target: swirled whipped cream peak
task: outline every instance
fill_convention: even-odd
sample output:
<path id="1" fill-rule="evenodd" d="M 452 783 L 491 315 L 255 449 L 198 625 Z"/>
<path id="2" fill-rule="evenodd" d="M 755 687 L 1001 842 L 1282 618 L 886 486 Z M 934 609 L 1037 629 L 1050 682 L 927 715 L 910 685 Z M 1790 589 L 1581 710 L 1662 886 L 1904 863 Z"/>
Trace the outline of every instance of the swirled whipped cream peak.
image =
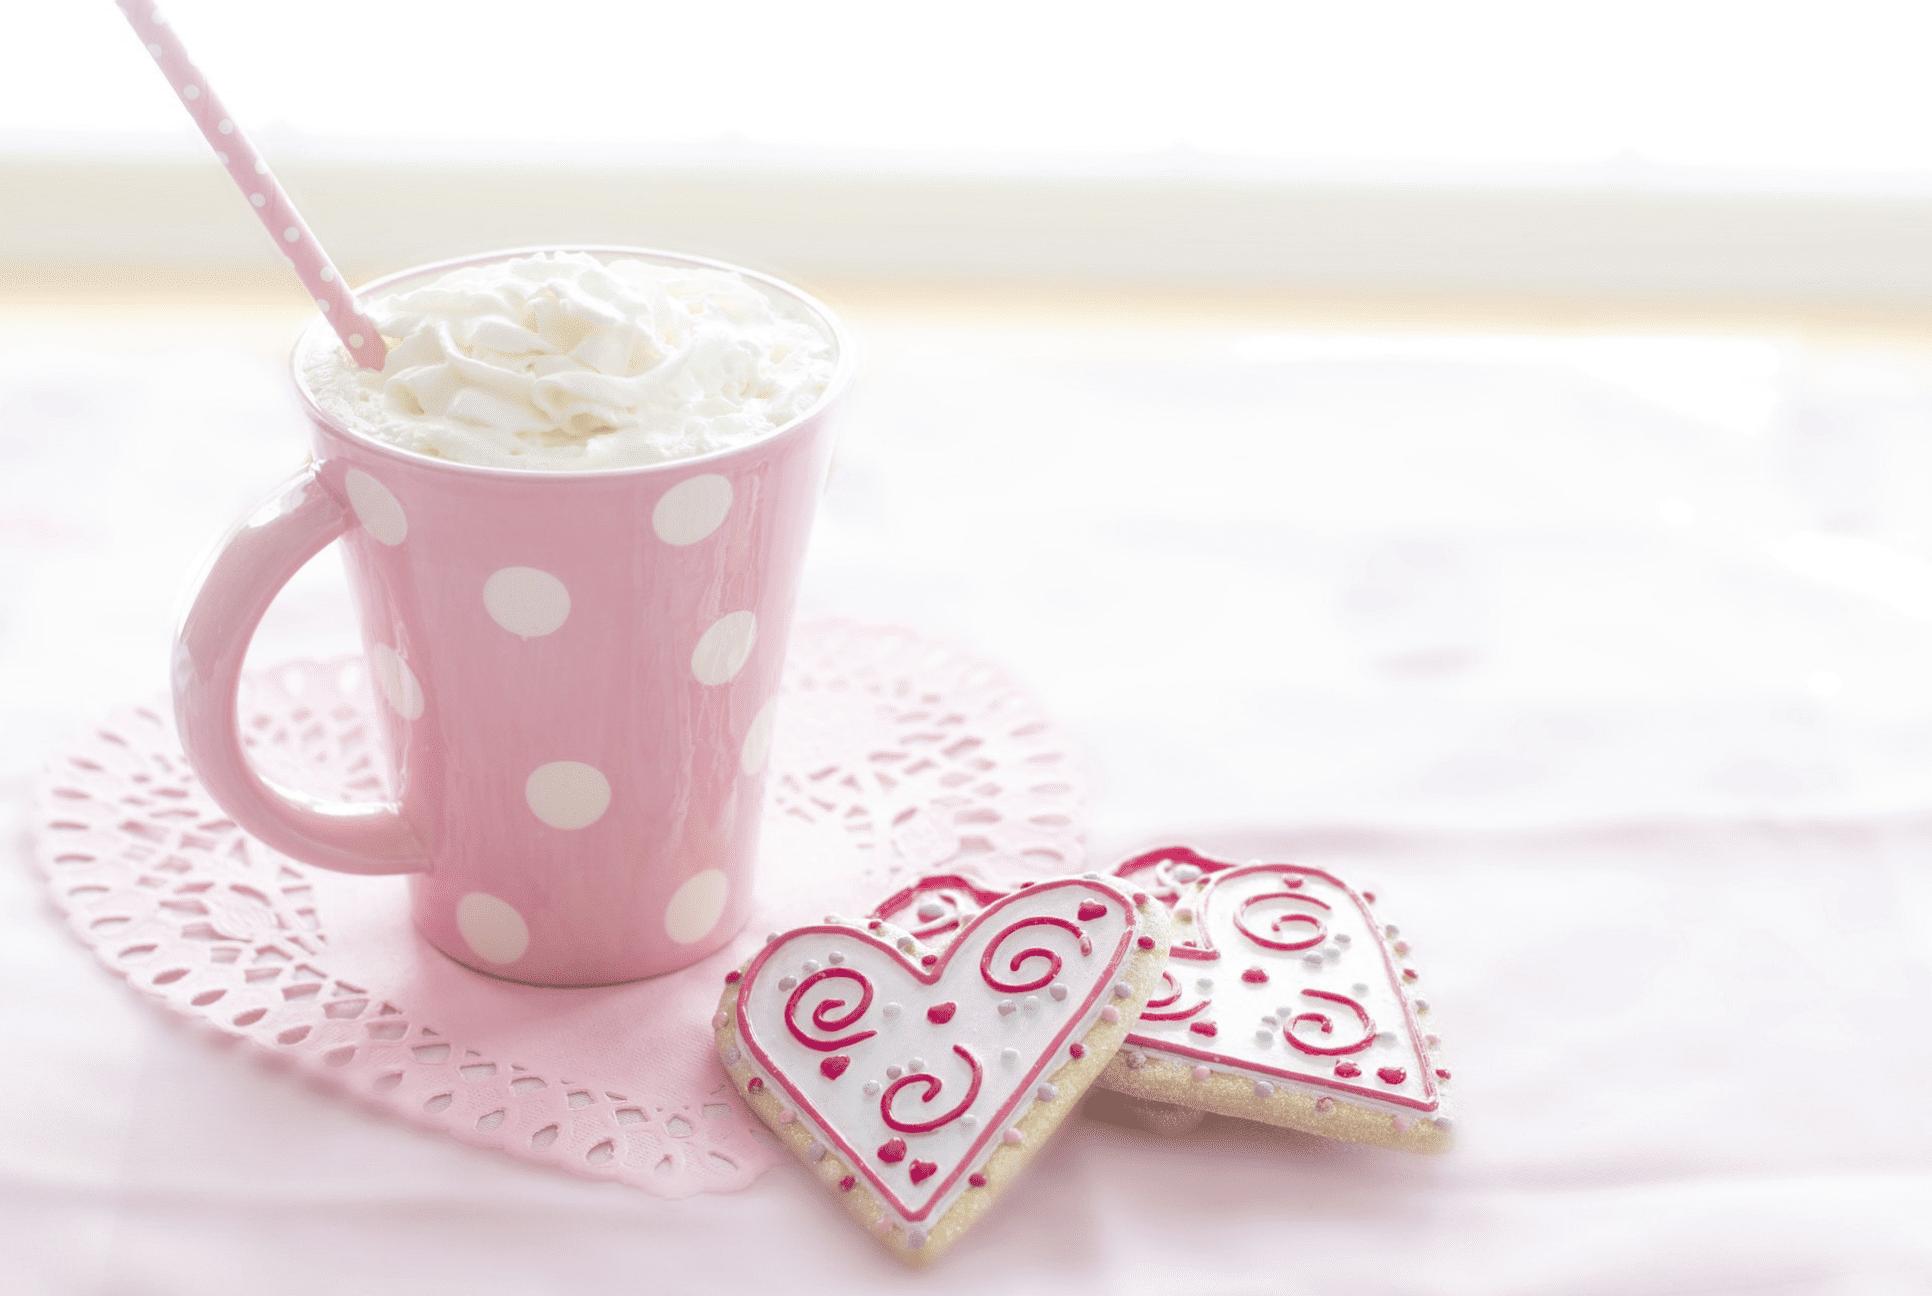
<path id="1" fill-rule="evenodd" d="M 693 457 L 753 442 L 804 415 L 825 391 L 837 364 L 836 342 L 804 305 L 728 271 L 562 251 L 458 268 L 433 281 L 364 302 L 392 348 L 382 371 L 362 370 L 338 347 L 316 346 L 303 363 L 308 386 L 325 410 L 376 438 L 413 452 L 468 464 L 546 471 L 624 468 Z"/>

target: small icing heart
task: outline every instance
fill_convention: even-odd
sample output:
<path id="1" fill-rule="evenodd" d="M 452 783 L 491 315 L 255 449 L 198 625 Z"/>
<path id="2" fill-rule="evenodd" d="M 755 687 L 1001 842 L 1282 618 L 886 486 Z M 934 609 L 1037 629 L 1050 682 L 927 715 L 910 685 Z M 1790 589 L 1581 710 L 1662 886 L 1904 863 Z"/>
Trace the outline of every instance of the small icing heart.
<path id="1" fill-rule="evenodd" d="M 907 1150 L 907 1145 L 904 1139 L 898 1138 L 893 1138 L 880 1146 L 877 1153 L 880 1160 L 889 1163 L 897 1163 L 905 1157 Z"/>
<path id="2" fill-rule="evenodd" d="M 909 1168 L 910 1178 L 914 1184 L 918 1184 L 937 1171 L 937 1163 L 930 1161 L 913 1160 Z"/>
<path id="3" fill-rule="evenodd" d="M 1107 911 L 1105 904 L 1096 900 L 1084 900 L 1079 906 L 1077 913 L 1080 921 L 1091 921 L 1104 916 Z"/>
<path id="4" fill-rule="evenodd" d="M 1399 1067 L 1385 1067 L 1378 1069 L 1377 1076 L 1385 1083 L 1391 1085 L 1401 1085 L 1406 1079 L 1406 1069 Z"/>
<path id="5" fill-rule="evenodd" d="M 951 1021 L 957 1010 L 957 1006 L 955 1002 L 948 1001 L 928 1008 L 927 1013 L 928 1020 L 933 1024 L 942 1025 Z"/>
<path id="6" fill-rule="evenodd" d="M 843 1074 L 850 1064 L 851 1058 L 847 1055 L 840 1054 L 823 1059 L 820 1064 L 821 1073 L 828 1079 L 836 1079 Z"/>

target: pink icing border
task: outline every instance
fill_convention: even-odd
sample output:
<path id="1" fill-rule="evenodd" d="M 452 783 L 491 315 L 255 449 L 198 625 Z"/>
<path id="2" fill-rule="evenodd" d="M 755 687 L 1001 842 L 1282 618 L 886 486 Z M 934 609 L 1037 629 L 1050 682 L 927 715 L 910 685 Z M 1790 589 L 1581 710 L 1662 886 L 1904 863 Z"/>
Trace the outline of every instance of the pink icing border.
<path id="1" fill-rule="evenodd" d="M 749 1054 L 781 1086 L 851 1166 L 908 1222 L 922 1221 L 957 1180 L 981 1159 L 987 1143 L 1003 1134 L 1014 1111 L 1033 1096 L 1034 1086 L 1049 1065 L 1060 1060 L 1064 1043 L 1103 996 L 1107 994 L 1134 944 L 1141 917 L 1129 894 L 1108 879 L 1067 878 L 1026 885 L 994 901 L 966 924 L 930 967 L 922 967 L 893 946 L 856 927 L 825 923 L 792 929 L 767 944 L 751 959 L 738 983 L 735 1006 L 739 1036 Z M 942 979 L 954 955 L 980 926 L 989 922 L 1006 906 L 1049 890 L 1072 888 L 1093 891 L 1120 905 L 1128 921 L 1103 971 L 1094 975 L 1089 993 L 1014 1089 L 1011 1097 L 993 1117 L 983 1122 L 981 1132 L 945 1179 L 930 1191 L 924 1205 L 914 1212 L 805 1096 L 759 1044 L 746 1011 L 750 990 L 767 961 L 796 937 L 824 933 L 867 944 L 898 963 L 922 986 L 930 989 Z"/>

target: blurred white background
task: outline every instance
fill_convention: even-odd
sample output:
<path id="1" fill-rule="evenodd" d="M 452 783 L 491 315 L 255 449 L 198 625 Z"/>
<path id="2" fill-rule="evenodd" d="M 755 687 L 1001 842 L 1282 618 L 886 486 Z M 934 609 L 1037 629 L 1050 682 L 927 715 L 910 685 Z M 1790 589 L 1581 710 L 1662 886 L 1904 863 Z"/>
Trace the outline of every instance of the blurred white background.
<path id="1" fill-rule="evenodd" d="M 1208 0 L 1192 5 L 991 0 L 970 6 L 908 5 L 887 0 L 757 1 L 693 5 L 564 0 L 539 7 L 493 0 L 459 6 L 418 0 L 338 0 L 325 6 L 241 0 L 174 0 L 166 8 L 234 108 L 256 125 L 338 142 L 441 141 L 597 148 L 746 142 L 792 149 L 1073 159 L 1144 156 L 1175 150 L 1276 163 L 1440 167 L 1655 165 L 1797 173 L 1922 175 L 1932 171 L 1932 79 L 1923 74 L 1932 10 L 1911 0 L 1461 0 L 1385 0 L 1339 5 L 1297 0 Z M 38 38 L 10 41 L 0 59 L 0 127 L 12 132 L 77 132 L 187 139 L 186 124 L 107 1 L 40 6 L 24 16 Z"/>
<path id="2" fill-rule="evenodd" d="M 1904 0 L 1377 3 L 985 3 L 963 8 L 847 0 L 670 5 L 564 0 L 547 5 L 348 0 L 323 6 L 241 0 L 178 0 L 166 7 L 202 64 L 354 272 L 371 273 L 456 250 L 565 238 L 667 243 L 751 261 L 803 277 L 1277 288 L 1300 291 L 1582 297 L 1918 310 L 1932 301 L 1932 82 L 1922 71 L 1932 8 Z M 39 267 L 104 264 L 268 265 L 171 96 L 108 1 L 37 6 L 15 16 L 0 66 L 0 261 Z"/>

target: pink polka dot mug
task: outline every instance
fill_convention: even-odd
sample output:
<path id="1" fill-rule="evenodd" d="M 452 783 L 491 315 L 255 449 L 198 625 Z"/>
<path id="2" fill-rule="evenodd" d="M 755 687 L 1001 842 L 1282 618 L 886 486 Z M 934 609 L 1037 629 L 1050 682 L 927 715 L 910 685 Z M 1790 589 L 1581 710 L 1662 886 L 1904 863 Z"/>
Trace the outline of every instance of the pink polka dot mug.
<path id="1" fill-rule="evenodd" d="M 174 645 L 173 684 L 178 727 L 189 759 L 209 792 L 253 837 L 299 861 L 356 874 L 411 873 L 414 919 L 429 942 L 457 962 L 505 978 L 545 985 L 604 985 L 672 971 L 719 949 L 747 920 L 773 711 L 806 542 L 830 452 L 828 416 L 855 368 L 851 341 L 825 308 L 778 281 L 739 271 L 819 318 L 838 345 L 838 368 L 824 395 L 803 417 L 748 446 L 634 469 L 550 473 L 472 466 L 406 452 L 347 427 L 303 390 L 313 426 L 314 460 L 223 541 L 204 576 Z M 237 692 L 247 643 L 277 591 L 311 556 L 338 539 L 344 547 L 391 768 L 394 801 L 334 804 L 268 782 L 250 765 L 238 727 Z M 468 261 L 410 270 L 369 286 L 371 294 L 426 282 Z M 716 264 L 635 249 L 580 249 L 686 266 Z"/>

